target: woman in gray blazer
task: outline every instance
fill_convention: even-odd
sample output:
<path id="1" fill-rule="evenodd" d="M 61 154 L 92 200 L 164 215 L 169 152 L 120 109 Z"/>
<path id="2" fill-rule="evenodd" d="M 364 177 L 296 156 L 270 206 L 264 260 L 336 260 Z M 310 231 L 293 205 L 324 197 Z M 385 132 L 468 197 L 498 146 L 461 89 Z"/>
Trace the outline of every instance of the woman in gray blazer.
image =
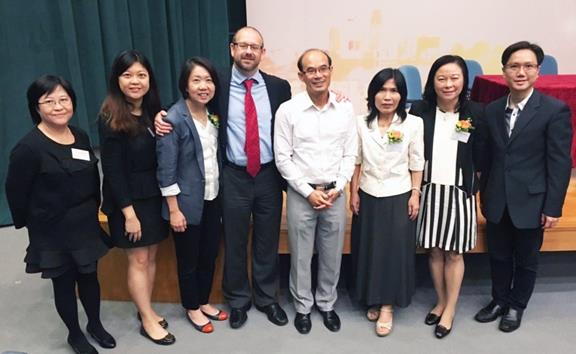
<path id="1" fill-rule="evenodd" d="M 218 131 L 217 98 L 215 94 L 218 88 L 217 74 L 210 62 L 203 58 L 193 57 L 184 62 L 179 79 L 179 89 L 183 97 L 171 107 L 165 120 L 172 124 L 174 129 L 172 133 L 158 138 L 157 145 L 158 170 L 157 175 L 162 195 L 166 198 L 162 211 L 163 217 L 168 220 L 173 231 L 176 253 L 181 302 L 186 311 L 186 317 L 196 329 L 203 333 L 210 333 L 214 330 L 210 319 L 220 321 L 226 320 L 229 316 L 208 303 L 213 277 L 215 260 L 218 251 L 221 227 L 220 222 L 221 210 L 218 196 L 220 163 L 218 151 Z"/>

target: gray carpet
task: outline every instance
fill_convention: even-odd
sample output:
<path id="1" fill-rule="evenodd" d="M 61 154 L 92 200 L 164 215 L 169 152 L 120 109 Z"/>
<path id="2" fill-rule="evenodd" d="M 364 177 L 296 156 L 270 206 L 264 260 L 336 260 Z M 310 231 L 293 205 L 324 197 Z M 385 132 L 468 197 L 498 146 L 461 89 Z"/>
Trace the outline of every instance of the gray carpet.
<path id="1" fill-rule="evenodd" d="M 342 288 L 336 308 L 342 319 L 342 331 L 333 333 L 324 328 L 319 314 L 314 312 L 312 316 L 313 325 L 311 333 L 305 336 L 298 334 L 292 324 L 294 312 L 284 288 L 282 292 L 283 303 L 291 322 L 285 327 L 276 327 L 268 322 L 265 315 L 253 309 L 248 314 L 248 323 L 239 330 L 231 330 L 227 323 L 215 323 L 215 333 L 207 335 L 195 331 L 185 319 L 181 307 L 176 304 L 155 304 L 157 311 L 166 317 L 177 340 L 173 346 L 165 347 L 157 346 L 140 336 L 133 304 L 125 302 L 102 302 L 102 314 L 104 325 L 117 339 L 118 347 L 112 350 L 99 349 L 100 353 L 152 354 L 157 353 L 427 353 L 576 353 L 576 252 L 548 254 L 543 255 L 541 275 L 521 328 L 514 333 L 505 334 L 497 330 L 497 323 L 481 324 L 473 320 L 474 313 L 488 301 L 490 292 L 485 255 L 467 257 L 467 272 L 453 331 L 445 340 L 438 340 L 433 337 L 433 328 L 423 324 L 423 320 L 434 299 L 423 257 L 418 258 L 418 288 L 412 306 L 395 312 L 393 333 L 387 338 L 377 338 L 373 332 L 373 324 L 364 319 L 364 314 L 348 297 Z M 53 306 L 51 282 L 34 275 L 25 274 L 22 260 L 27 242 L 26 232 L 9 227 L 0 228 L 3 246 L 0 250 L 1 267 L 0 280 L 0 352 L 13 351 L 31 354 L 73 353 L 65 342 L 66 331 Z M 84 312 L 80 311 L 81 322 L 85 324 Z"/>

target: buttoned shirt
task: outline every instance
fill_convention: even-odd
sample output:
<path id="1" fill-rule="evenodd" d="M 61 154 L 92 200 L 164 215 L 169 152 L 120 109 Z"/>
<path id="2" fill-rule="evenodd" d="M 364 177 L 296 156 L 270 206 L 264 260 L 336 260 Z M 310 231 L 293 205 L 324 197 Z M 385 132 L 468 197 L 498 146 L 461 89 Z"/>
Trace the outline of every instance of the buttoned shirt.
<path id="1" fill-rule="evenodd" d="M 205 187 L 204 200 L 213 200 L 217 197 L 219 189 L 219 185 L 218 181 L 219 177 L 219 172 L 217 158 L 217 150 L 218 144 L 217 140 L 218 136 L 218 129 L 208 120 L 205 126 L 197 120 L 193 119 L 196 128 L 201 142 L 204 164 Z"/>
<path id="2" fill-rule="evenodd" d="M 336 102 L 334 95 L 330 93 L 328 103 L 322 108 L 316 107 L 310 98 L 307 92 L 302 92 L 280 106 L 276 114 L 274 143 L 276 164 L 281 174 L 288 182 L 290 186 L 304 197 L 308 197 L 314 190 L 309 184 L 316 184 L 336 182 L 336 190 L 342 190 L 353 174 L 357 150 L 357 138 L 356 125 L 351 102 Z"/>
<path id="3" fill-rule="evenodd" d="M 461 170 L 457 168 L 457 155 L 459 142 L 456 133 L 456 124 L 459 119 L 459 112 L 443 112 L 437 106 L 436 111 L 434 127 L 433 144 L 432 150 L 433 157 L 430 183 L 445 185 L 461 185 L 463 179 Z"/>
<path id="4" fill-rule="evenodd" d="M 375 197 L 384 197 L 396 195 L 408 192 L 412 188 L 412 184 L 410 171 L 422 171 L 424 167 L 423 123 L 421 118 L 408 114 L 403 122 L 399 116 L 395 114 L 390 125 L 385 134 L 382 134 L 378 126 L 378 118 L 374 119 L 368 127 L 365 116 L 357 117 L 358 143 L 358 155 L 355 163 L 361 167 L 359 186 L 363 191 Z M 386 133 L 393 131 L 401 132 L 401 142 L 391 142 Z"/>
<path id="5" fill-rule="evenodd" d="M 506 108 L 508 109 L 512 109 L 512 111 L 510 117 L 510 134 L 511 134 L 519 114 L 524 108 L 531 96 L 534 90 L 533 88 L 528 95 L 522 101 L 515 105 L 511 102 L 510 97 L 510 95 L 508 95 Z"/>
<path id="6" fill-rule="evenodd" d="M 244 81 L 250 78 L 254 80 L 251 92 L 256 108 L 260 147 L 260 161 L 262 164 L 267 163 L 273 160 L 271 129 L 272 127 L 272 115 L 271 106 L 265 82 L 259 70 L 251 77 L 244 76 L 233 64 L 231 75 L 229 101 L 227 124 L 227 143 L 226 154 L 228 161 L 240 166 L 246 166 L 247 160 L 244 148 L 246 135 L 246 123 L 245 108 L 244 104 L 245 100 L 246 89 L 244 85 Z"/>

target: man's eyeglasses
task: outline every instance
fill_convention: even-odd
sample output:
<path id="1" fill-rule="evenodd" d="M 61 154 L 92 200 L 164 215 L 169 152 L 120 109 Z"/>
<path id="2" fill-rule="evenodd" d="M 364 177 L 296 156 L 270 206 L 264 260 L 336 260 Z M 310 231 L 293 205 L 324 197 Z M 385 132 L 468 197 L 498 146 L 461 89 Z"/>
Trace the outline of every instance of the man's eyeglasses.
<path id="1" fill-rule="evenodd" d="M 317 73 L 321 73 L 319 74 L 323 75 L 327 74 L 331 69 L 331 66 L 325 65 L 323 65 L 317 68 L 311 67 L 309 67 L 307 68 L 302 72 L 308 76 L 312 76 L 316 74 Z"/>
<path id="2" fill-rule="evenodd" d="M 67 97 L 65 97 L 57 100 L 49 99 L 42 102 L 38 102 L 38 105 L 46 105 L 52 108 L 56 107 L 57 104 L 60 104 L 61 106 L 68 107 L 71 105 L 71 98 Z"/>
<path id="3" fill-rule="evenodd" d="M 526 72 L 530 72 L 534 71 L 538 68 L 538 64 L 529 63 L 521 64 L 517 63 L 513 63 L 511 64 L 507 64 L 503 67 L 507 70 L 511 72 L 519 72 L 522 68 Z"/>
<path id="4" fill-rule="evenodd" d="M 253 44 L 246 43 L 240 42 L 234 42 L 233 45 L 242 50 L 245 51 L 249 48 L 253 51 L 259 51 L 263 49 L 263 45 Z"/>

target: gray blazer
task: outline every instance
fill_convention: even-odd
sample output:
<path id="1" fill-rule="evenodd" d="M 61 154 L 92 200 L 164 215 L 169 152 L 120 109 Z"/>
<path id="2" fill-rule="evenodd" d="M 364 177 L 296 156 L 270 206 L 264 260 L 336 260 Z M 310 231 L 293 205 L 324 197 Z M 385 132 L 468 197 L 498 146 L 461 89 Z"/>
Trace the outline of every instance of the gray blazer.
<path id="1" fill-rule="evenodd" d="M 196 225 L 200 224 L 204 205 L 205 175 L 202 145 L 197 131 L 184 99 L 180 98 L 170 109 L 164 120 L 172 124 L 173 128 L 172 132 L 161 137 L 157 135 L 157 142 L 156 147 L 158 164 L 157 177 L 160 188 L 167 187 L 176 183 L 181 190 L 177 197 L 179 207 L 186 219 L 188 224 Z M 165 200 L 162 209 L 162 215 L 164 219 L 169 220 L 169 209 Z M 219 168 L 221 169 L 220 157 L 218 159 Z"/>

